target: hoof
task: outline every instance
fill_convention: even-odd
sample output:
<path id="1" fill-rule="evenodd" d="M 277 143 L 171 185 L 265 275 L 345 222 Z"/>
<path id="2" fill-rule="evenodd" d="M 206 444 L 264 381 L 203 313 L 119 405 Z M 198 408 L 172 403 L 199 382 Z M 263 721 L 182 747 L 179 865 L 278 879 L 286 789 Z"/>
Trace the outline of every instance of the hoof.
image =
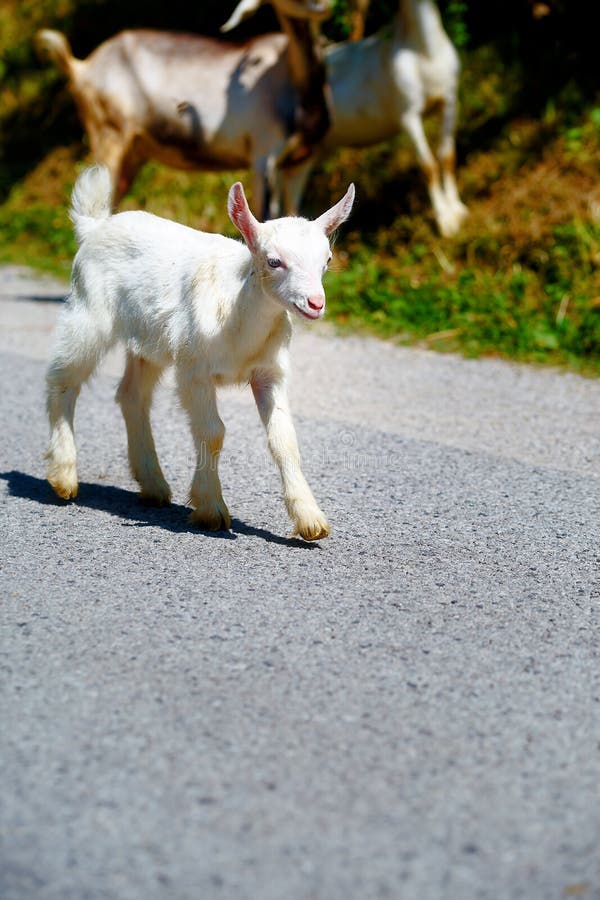
<path id="1" fill-rule="evenodd" d="M 75 465 L 70 464 L 50 468 L 48 472 L 47 479 L 58 497 L 65 500 L 73 499 L 77 496 L 78 490 L 78 482 L 76 469 Z"/>
<path id="2" fill-rule="evenodd" d="M 461 202 L 454 205 L 442 215 L 437 216 L 438 229 L 443 237 L 452 237 L 456 236 L 468 215 L 468 210 Z"/>
<path id="3" fill-rule="evenodd" d="M 312 541 L 316 541 L 327 538 L 330 534 L 330 530 L 327 522 L 323 521 L 324 522 L 316 522 L 297 528 L 294 534 L 309 542 Z"/>
<path id="4" fill-rule="evenodd" d="M 221 504 L 209 507 L 207 506 L 198 507 L 192 511 L 188 519 L 190 524 L 202 530 L 215 532 L 220 531 L 228 531 L 231 526 L 231 518 L 227 507 L 223 504 Z"/>
<path id="5" fill-rule="evenodd" d="M 461 223 L 458 219 L 453 217 L 454 218 L 447 218 L 443 220 L 438 220 L 438 226 L 440 233 L 443 237 L 454 237 L 459 232 Z"/>
<path id="6" fill-rule="evenodd" d="M 142 487 L 140 494 L 140 499 L 144 504 L 158 507 L 165 506 L 170 504 L 172 495 L 170 487 L 166 483 L 162 486 L 158 486 L 145 488 Z"/>
<path id="7" fill-rule="evenodd" d="M 296 526 L 294 533 L 307 541 L 315 541 L 323 539 L 329 536 L 330 532 L 329 525 L 323 514 L 318 507 L 312 507 L 307 505 L 295 504 L 290 511 L 295 522 Z"/>

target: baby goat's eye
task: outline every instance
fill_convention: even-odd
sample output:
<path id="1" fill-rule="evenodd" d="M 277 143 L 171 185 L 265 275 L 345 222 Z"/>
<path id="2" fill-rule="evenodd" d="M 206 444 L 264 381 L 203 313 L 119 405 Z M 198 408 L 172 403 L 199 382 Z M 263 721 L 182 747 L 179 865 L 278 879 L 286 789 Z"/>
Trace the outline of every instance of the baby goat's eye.
<path id="1" fill-rule="evenodd" d="M 268 258 L 267 263 L 268 261 L 268 265 L 272 268 L 278 268 L 282 267 L 282 260 L 278 258 Z"/>

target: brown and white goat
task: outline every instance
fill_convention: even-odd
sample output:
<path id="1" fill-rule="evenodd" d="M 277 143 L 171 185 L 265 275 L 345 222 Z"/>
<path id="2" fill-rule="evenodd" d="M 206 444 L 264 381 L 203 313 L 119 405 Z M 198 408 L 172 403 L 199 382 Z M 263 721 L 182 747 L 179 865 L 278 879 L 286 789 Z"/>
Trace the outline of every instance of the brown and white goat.
<path id="1" fill-rule="evenodd" d="M 331 12 L 331 0 L 270 0 L 285 25 L 286 34 L 272 33 L 239 44 L 200 36 L 149 30 L 126 30 L 104 42 L 85 60 L 75 59 L 63 33 L 45 28 L 36 34 L 37 50 L 50 56 L 69 78 L 69 85 L 86 131 L 94 160 L 109 167 L 116 201 L 126 192 L 141 165 L 151 158 L 175 167 L 209 170 L 253 169 L 253 195 L 262 215 L 279 213 L 281 207 L 290 210 L 291 203 L 276 197 L 269 202 L 269 187 L 279 184 L 276 178 L 267 174 L 293 151 L 301 159 L 311 152 L 328 127 L 329 115 L 324 93 L 324 67 L 313 47 L 309 22 L 323 19 Z"/>
<path id="2" fill-rule="evenodd" d="M 319 27 L 324 15 L 319 15 L 319 7 L 325 6 L 325 12 L 330 11 L 331 3 L 324 4 L 316 0 L 305 0 L 312 12 L 311 17 L 299 16 L 298 10 L 280 1 L 273 5 L 282 30 L 288 39 L 288 62 L 290 78 L 296 92 L 296 102 L 293 119 L 293 132 L 279 156 L 272 161 L 272 168 L 277 169 L 304 161 L 318 146 L 330 126 L 330 99 Z M 222 33 L 230 31 L 245 19 L 253 15 L 267 0 L 241 0 L 229 19 L 221 28 Z"/>
<path id="3" fill-rule="evenodd" d="M 290 76 L 286 35 L 272 33 L 238 45 L 205 38 L 146 31 L 123 32 L 99 47 L 86 61 L 73 60 L 64 37 L 57 32 L 42 32 L 40 39 L 70 75 L 70 82 L 88 130 L 94 156 L 108 165 L 122 193 L 143 160 L 153 157 L 176 166 L 216 169 L 253 168 L 255 199 L 260 209 L 270 169 L 283 154 L 295 129 L 294 114 L 297 98 Z M 327 151 L 342 146 L 367 146 L 386 141 L 403 131 L 409 135 L 425 178 L 436 221 L 442 234 L 455 235 L 467 213 L 458 192 L 455 175 L 455 138 L 459 60 L 455 49 L 446 33 L 434 0 L 399 0 L 398 10 L 390 25 L 365 39 L 326 47 L 324 57 L 331 102 L 331 125 L 321 146 Z M 316 158 L 315 153 L 302 163 L 279 170 L 283 210 L 297 211 L 306 182 Z M 422 122 L 427 108 L 436 104 L 441 108 L 441 138 L 436 155 L 432 152 Z"/>

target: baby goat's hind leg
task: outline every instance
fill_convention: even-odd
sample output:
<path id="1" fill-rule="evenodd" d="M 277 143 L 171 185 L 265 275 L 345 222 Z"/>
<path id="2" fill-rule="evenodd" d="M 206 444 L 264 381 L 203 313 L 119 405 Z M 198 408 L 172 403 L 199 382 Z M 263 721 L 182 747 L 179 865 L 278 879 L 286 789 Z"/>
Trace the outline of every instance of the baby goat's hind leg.
<path id="1" fill-rule="evenodd" d="M 75 406 L 82 385 L 91 375 L 110 344 L 110 338 L 86 311 L 74 308 L 66 308 L 59 325 L 59 338 L 57 350 L 47 372 L 47 409 L 51 433 L 49 447 L 46 454 L 47 466 L 47 478 L 57 495 L 63 499 L 70 499 L 76 497 L 78 489 L 76 454 L 73 425 Z"/>
<path id="2" fill-rule="evenodd" d="M 153 392 L 164 368 L 130 352 L 128 352 L 125 372 L 118 389 L 116 399 L 119 403 L 124 417 L 127 431 L 129 459 L 133 476 L 139 483 L 142 497 L 145 501 L 158 505 L 168 504 L 171 499 L 171 490 L 163 475 L 157 456 L 150 423 L 150 410 Z"/>
<path id="3" fill-rule="evenodd" d="M 51 430 L 50 444 L 46 454 L 47 466 L 47 479 L 58 496 L 65 500 L 77 497 L 78 485 L 76 462 L 76 449 L 74 440 L 73 425 L 75 405 L 84 377 L 79 384 L 70 384 L 62 376 L 64 372 L 53 365 L 48 375 L 47 407 Z"/>

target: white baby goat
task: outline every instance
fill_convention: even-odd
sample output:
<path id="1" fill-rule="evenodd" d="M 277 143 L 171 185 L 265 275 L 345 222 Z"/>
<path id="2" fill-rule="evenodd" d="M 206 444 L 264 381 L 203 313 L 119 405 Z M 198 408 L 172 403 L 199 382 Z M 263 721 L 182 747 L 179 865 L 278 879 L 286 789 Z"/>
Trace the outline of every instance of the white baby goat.
<path id="1" fill-rule="evenodd" d="M 74 187 L 71 214 L 80 246 L 73 265 L 71 293 L 60 320 L 57 349 L 47 375 L 47 404 L 51 430 L 47 476 L 56 493 L 65 500 L 76 496 L 78 487 L 73 421 L 76 400 L 83 382 L 90 376 L 107 350 L 119 340 L 127 345 L 127 365 L 116 396 L 126 421 L 130 466 L 145 499 L 158 504 L 169 503 L 172 494 L 158 463 L 149 417 L 153 389 L 166 365 L 174 364 L 179 395 L 189 418 L 198 459 L 191 487 L 192 522 L 207 530 L 229 529 L 231 522 L 216 470 L 225 432 L 216 405 L 216 386 L 250 382 L 270 447 L 281 474 L 286 505 L 297 534 L 309 541 L 327 537 L 330 529 L 302 473 L 295 431 L 287 399 L 288 347 L 291 335 L 291 312 L 312 321 L 322 318 L 326 302 L 321 281 L 331 255 L 328 236 L 349 216 L 355 195 L 351 184 L 342 200 L 314 221 L 292 217 L 259 223 L 251 213 L 241 183 L 235 183 L 229 191 L 228 212 L 246 244 L 218 235 L 203 233 L 141 211 L 110 215 L 111 176 L 105 166 L 85 170 Z"/>

